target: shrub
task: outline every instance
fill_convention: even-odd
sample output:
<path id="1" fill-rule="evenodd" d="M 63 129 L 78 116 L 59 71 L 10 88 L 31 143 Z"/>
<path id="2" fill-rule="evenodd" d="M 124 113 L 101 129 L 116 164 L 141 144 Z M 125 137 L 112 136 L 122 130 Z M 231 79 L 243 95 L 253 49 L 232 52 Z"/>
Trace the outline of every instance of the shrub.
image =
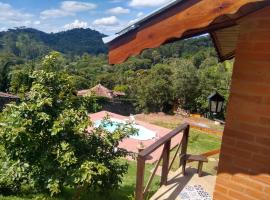
<path id="1" fill-rule="evenodd" d="M 15 184 L 18 189 L 12 192 L 19 192 L 25 184 L 39 192 L 48 192 L 52 195 L 60 193 L 66 186 L 79 189 L 94 189 L 97 191 L 103 191 L 117 188 L 127 170 L 127 166 L 126 162 L 118 162 L 121 158 L 127 155 L 126 151 L 121 149 L 115 150 L 121 140 L 133 132 L 130 128 L 124 126 L 111 133 L 101 128 L 88 129 L 92 125 L 82 100 L 77 98 L 69 78 L 66 74 L 58 72 L 39 70 L 31 73 L 32 85 L 30 90 L 19 105 L 12 104 L 7 106 L 0 116 L 0 142 L 3 148 L 1 159 L 9 162 L 2 162 L 0 168 L 0 186 L 8 188 L 14 188 Z M 9 171 L 12 174 L 11 178 L 7 179 Z"/>

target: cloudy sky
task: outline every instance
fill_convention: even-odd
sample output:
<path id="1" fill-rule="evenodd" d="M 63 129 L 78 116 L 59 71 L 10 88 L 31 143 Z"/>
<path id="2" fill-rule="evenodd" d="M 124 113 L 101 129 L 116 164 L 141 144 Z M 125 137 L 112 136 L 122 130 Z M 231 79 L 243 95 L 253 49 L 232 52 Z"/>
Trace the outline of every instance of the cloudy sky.
<path id="1" fill-rule="evenodd" d="M 102 32 L 106 34 L 112 34 L 120 30 L 129 23 L 138 18 L 142 17 L 147 14 L 170 1 L 171 0 L 74 0 L 70 1 L 58 0 L 0 0 L 0 32 L 9 28 L 25 26 L 35 28 L 47 32 L 56 32 L 76 28 L 91 28 Z"/>

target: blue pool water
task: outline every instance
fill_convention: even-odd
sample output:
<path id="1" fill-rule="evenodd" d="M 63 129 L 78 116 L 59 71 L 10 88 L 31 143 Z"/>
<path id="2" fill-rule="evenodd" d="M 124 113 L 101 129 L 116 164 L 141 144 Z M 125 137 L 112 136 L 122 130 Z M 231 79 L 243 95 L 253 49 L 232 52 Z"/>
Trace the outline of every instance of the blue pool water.
<path id="1" fill-rule="evenodd" d="M 138 140 L 149 140 L 155 138 L 156 135 L 155 132 L 152 131 L 142 126 L 138 125 L 134 124 L 136 125 L 132 125 L 133 127 L 134 128 L 138 130 L 138 134 L 129 137 Z M 119 120 L 116 121 L 116 120 L 111 119 L 112 123 L 106 124 L 107 125 L 103 127 L 110 132 L 112 132 L 116 130 L 119 126 L 120 125 L 124 125 L 122 124 L 126 123 Z M 94 122 L 95 125 L 93 126 L 98 127 L 101 125 L 102 125 L 102 121 L 100 120 L 98 120 Z"/>

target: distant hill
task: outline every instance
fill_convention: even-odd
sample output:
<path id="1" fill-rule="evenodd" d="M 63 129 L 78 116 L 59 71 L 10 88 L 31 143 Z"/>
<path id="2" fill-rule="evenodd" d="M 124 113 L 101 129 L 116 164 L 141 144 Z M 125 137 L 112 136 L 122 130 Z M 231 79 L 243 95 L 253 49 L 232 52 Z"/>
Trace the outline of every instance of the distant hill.
<path id="1" fill-rule="evenodd" d="M 55 33 L 46 33 L 35 29 L 29 28 L 17 28 L 15 29 L 9 29 L 8 31 L 0 32 L 0 53 L 6 53 L 13 54 L 20 57 L 28 59 L 34 59 L 44 55 L 50 51 L 55 50 L 65 54 L 74 55 L 81 55 L 84 53 L 88 53 L 94 55 L 103 53 L 107 53 L 107 49 L 105 45 L 102 40 L 105 35 L 97 31 L 90 29 L 74 29 L 66 31 Z"/>

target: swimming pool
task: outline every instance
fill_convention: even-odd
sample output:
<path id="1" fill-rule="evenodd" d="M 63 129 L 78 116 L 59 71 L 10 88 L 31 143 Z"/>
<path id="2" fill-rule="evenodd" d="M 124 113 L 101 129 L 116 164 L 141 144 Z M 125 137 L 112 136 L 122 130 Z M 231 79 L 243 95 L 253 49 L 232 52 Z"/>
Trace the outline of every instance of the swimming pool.
<path id="1" fill-rule="evenodd" d="M 131 126 L 134 126 L 132 127 L 138 130 L 138 134 L 131 136 L 130 137 L 130 138 L 138 140 L 148 140 L 152 139 L 156 137 L 156 133 L 142 126 L 136 124 Z M 125 124 L 125 122 L 121 120 L 115 119 L 111 119 L 109 120 L 113 122 L 109 124 L 105 124 L 107 125 L 103 127 L 110 132 L 112 132 L 116 130 L 119 126 Z M 98 120 L 94 122 L 95 125 L 93 126 L 98 127 L 102 124 L 102 121 L 100 120 Z"/>

